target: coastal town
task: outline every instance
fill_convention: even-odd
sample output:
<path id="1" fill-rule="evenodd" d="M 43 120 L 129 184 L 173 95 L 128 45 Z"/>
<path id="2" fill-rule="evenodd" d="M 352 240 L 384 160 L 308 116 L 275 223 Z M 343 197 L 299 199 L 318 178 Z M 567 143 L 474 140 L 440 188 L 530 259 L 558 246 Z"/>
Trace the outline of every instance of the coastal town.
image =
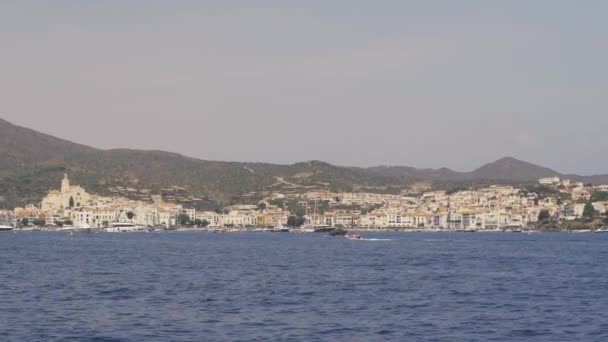
<path id="1" fill-rule="evenodd" d="M 473 190 L 461 188 L 439 191 L 420 185 L 404 190 L 399 194 L 383 194 L 364 192 L 341 193 L 324 190 L 285 193 L 273 192 L 266 198 L 256 203 L 234 205 L 215 211 L 198 210 L 164 200 L 159 196 L 153 196 L 153 201 L 138 201 L 119 196 L 106 197 L 90 194 L 83 187 L 71 184 L 66 173 L 58 190 L 51 190 L 39 203 L 0 212 L 0 226 L 29 230 L 43 228 L 48 230 L 73 229 L 103 229 L 109 231 L 125 231 L 148 228 L 167 229 L 179 228 L 209 230 L 280 229 L 308 230 L 321 227 L 336 227 L 354 229 L 376 229 L 436 231 L 496 231 L 533 229 L 550 222 L 577 222 L 583 220 L 594 225 L 572 226 L 576 229 L 592 230 L 599 229 L 605 224 L 608 206 L 608 185 L 594 185 L 552 177 L 541 178 L 537 184 L 521 187 L 494 185 Z"/>

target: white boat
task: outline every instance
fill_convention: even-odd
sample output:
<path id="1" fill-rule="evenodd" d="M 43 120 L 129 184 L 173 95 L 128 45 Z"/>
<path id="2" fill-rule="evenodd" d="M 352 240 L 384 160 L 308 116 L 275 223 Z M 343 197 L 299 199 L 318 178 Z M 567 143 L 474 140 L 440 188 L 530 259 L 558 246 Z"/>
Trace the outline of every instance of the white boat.
<path id="1" fill-rule="evenodd" d="M 14 229 L 13 227 L 8 226 L 0 225 L 0 231 L 10 231 Z"/>
<path id="2" fill-rule="evenodd" d="M 92 227 L 88 224 L 79 224 L 81 225 L 71 226 L 64 226 L 63 228 L 75 230 L 82 230 L 91 229 Z"/>
<path id="3" fill-rule="evenodd" d="M 593 233 L 608 233 L 608 226 L 604 226 L 606 227 L 603 227 L 599 229 L 594 231 Z"/>
<path id="4" fill-rule="evenodd" d="M 147 232 L 149 231 L 148 227 L 140 226 L 138 226 L 132 223 L 114 223 L 113 222 L 112 227 L 105 228 L 106 233 L 107 232 L 115 233 L 122 232 Z"/>
<path id="5" fill-rule="evenodd" d="M 105 229 L 105 232 L 115 233 L 126 232 L 147 232 L 150 230 L 146 227 L 136 226 L 132 227 L 110 227 Z"/>

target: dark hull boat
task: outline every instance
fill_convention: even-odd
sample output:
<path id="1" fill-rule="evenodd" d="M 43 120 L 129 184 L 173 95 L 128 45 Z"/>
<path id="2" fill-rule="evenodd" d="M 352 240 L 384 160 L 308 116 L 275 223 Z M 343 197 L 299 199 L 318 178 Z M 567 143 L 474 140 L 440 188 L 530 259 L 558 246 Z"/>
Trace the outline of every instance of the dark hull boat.
<path id="1" fill-rule="evenodd" d="M 347 234 L 347 233 L 348 232 L 343 229 L 337 228 L 335 228 L 330 231 L 329 230 L 329 235 L 334 236 L 343 236 Z"/>

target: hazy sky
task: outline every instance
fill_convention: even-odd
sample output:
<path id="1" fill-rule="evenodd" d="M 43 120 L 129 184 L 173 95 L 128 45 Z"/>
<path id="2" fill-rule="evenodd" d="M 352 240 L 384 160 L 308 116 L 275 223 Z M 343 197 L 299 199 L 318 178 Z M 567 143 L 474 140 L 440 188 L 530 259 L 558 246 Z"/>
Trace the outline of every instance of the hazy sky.
<path id="1" fill-rule="evenodd" d="M 330 1 L 43 1 L 5 0 L 0 3 L 0 117 L 40 131 L 101 148 L 123 147 L 167 150 L 205 159 L 288 163 L 316 158 L 340 165 L 405 165 L 469 170 L 503 156 L 512 156 L 568 172 L 608 174 L 608 1 L 483 1 Z"/>

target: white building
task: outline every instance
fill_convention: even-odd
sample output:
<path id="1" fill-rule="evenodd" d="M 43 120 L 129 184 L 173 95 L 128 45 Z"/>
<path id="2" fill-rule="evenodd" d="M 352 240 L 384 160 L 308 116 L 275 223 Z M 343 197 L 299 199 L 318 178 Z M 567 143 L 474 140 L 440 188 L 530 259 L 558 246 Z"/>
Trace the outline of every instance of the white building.
<path id="1" fill-rule="evenodd" d="M 183 213 L 187 215 L 189 217 L 190 221 L 194 221 L 196 218 L 196 210 L 194 209 L 183 209 Z"/>
<path id="2" fill-rule="evenodd" d="M 84 206 L 90 201 L 91 197 L 83 188 L 77 185 L 73 186 L 71 185 L 67 174 L 65 174 L 62 182 L 60 191 L 54 190 L 50 191 L 46 197 L 42 200 L 41 209 L 44 212 L 61 212 L 64 210 L 71 208 L 76 208 Z"/>
<path id="3" fill-rule="evenodd" d="M 539 180 L 539 183 L 543 185 L 552 185 L 559 184 L 560 182 L 560 178 L 558 177 L 544 177 Z"/>

